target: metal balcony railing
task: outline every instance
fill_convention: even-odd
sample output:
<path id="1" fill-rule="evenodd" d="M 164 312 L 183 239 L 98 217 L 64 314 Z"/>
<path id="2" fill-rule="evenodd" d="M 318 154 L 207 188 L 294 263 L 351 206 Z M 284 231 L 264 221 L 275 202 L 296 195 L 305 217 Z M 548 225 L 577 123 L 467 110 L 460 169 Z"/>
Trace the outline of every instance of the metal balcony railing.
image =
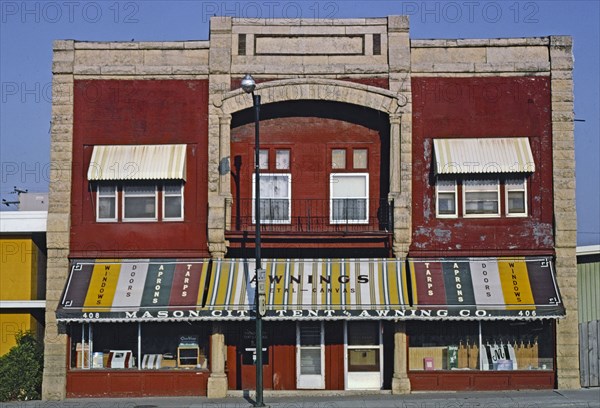
<path id="1" fill-rule="evenodd" d="M 381 232 L 391 232 L 393 224 L 393 203 L 386 200 L 377 201 L 353 198 L 354 199 L 335 199 L 331 200 L 321 199 L 261 199 L 261 231 L 268 232 L 298 232 L 311 233 L 349 232 L 358 233 Z M 234 199 L 231 208 L 231 222 L 229 232 L 254 232 L 255 227 L 254 206 L 254 199 Z"/>

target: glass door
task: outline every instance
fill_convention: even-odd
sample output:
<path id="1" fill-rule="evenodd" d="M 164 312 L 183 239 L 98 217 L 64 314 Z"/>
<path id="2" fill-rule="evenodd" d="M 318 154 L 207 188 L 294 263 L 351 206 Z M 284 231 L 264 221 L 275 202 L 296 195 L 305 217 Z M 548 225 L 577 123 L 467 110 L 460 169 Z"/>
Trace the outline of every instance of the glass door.
<path id="1" fill-rule="evenodd" d="M 325 389 L 324 366 L 324 327 L 322 322 L 303 322 L 297 324 L 297 389 Z"/>
<path id="2" fill-rule="evenodd" d="M 383 352 L 380 322 L 361 321 L 359 322 L 346 322 L 346 353 L 345 364 L 347 369 L 346 382 L 346 389 L 381 389 L 382 385 L 383 371 Z"/>

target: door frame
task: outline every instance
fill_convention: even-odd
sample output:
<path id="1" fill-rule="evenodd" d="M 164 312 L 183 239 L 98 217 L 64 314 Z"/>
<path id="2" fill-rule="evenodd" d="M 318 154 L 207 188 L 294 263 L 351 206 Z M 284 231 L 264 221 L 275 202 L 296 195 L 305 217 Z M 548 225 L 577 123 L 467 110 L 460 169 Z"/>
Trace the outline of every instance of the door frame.
<path id="1" fill-rule="evenodd" d="M 383 327 L 381 321 L 377 321 L 378 333 L 378 338 L 379 344 L 376 346 L 366 346 L 364 347 L 373 349 L 378 348 L 379 352 L 379 387 L 353 388 L 355 387 L 349 388 L 349 381 L 348 360 L 348 323 L 347 319 L 344 323 L 344 390 L 358 390 L 381 389 L 383 388 L 384 367 L 383 340 Z M 360 375 L 368 376 L 373 374 L 374 372 L 356 372 Z"/>
<path id="2" fill-rule="evenodd" d="M 300 343 L 300 328 L 303 322 L 297 322 L 296 325 L 296 389 L 325 389 L 325 354 L 324 333 L 325 329 L 323 320 L 319 322 L 320 332 L 320 345 L 321 359 L 320 357 L 321 365 L 321 375 L 309 374 L 301 375 L 301 358 L 300 353 L 302 347 Z M 310 348 L 316 348 L 314 345 Z M 306 383 L 301 382 L 304 379 Z"/>

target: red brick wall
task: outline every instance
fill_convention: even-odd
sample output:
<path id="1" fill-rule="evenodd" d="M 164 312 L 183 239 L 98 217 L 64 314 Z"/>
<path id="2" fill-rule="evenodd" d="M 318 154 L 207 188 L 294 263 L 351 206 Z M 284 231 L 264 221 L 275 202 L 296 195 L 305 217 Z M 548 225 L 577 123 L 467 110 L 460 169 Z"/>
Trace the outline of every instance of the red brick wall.
<path id="1" fill-rule="evenodd" d="M 91 258 L 114 257 L 208 256 L 207 245 L 207 182 L 208 82 L 204 80 L 75 80 L 74 109 L 71 242 L 70 256 Z M 187 180 L 185 184 L 184 222 L 124 222 L 98 223 L 95 219 L 95 194 L 87 179 L 87 172 L 94 145 L 163 144 L 187 143 Z"/>
<path id="2" fill-rule="evenodd" d="M 552 253 L 553 247 L 552 152 L 550 94 L 550 81 L 548 77 L 429 78 L 412 78 L 413 114 L 412 242 L 410 251 L 413 256 L 448 255 L 447 251 L 452 251 L 452 255 L 488 255 L 492 256 L 543 253 Z M 513 137 L 529 137 L 536 168 L 528 179 L 528 196 L 529 216 L 525 218 L 471 218 L 441 219 L 435 216 L 435 181 L 432 170 L 433 138 Z"/>

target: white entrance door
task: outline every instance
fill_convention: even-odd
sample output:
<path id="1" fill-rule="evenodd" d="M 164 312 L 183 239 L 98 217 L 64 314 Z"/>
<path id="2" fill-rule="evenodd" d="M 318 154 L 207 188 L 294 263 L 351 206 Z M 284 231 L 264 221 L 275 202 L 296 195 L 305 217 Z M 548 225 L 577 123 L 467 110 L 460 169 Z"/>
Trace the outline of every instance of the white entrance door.
<path id="1" fill-rule="evenodd" d="M 346 322 L 345 343 L 346 389 L 350 389 L 367 390 L 371 389 L 376 390 L 381 389 L 383 384 L 383 352 L 381 326 L 380 322 L 364 321 Z"/>
<path id="2" fill-rule="evenodd" d="M 324 373 L 325 369 L 324 346 L 324 327 L 322 322 L 298 322 L 297 327 L 297 389 L 325 389 L 325 380 Z"/>

